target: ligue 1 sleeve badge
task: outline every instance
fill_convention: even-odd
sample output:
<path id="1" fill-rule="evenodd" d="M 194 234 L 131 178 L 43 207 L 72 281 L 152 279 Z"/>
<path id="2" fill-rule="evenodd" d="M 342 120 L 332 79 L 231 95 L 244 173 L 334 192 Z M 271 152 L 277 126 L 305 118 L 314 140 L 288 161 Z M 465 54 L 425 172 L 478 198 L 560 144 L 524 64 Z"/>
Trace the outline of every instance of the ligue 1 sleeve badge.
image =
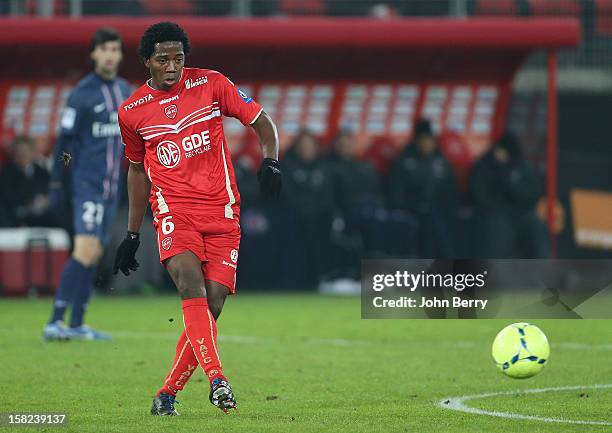
<path id="1" fill-rule="evenodd" d="M 178 109 L 176 104 L 172 104 L 166 107 L 165 107 L 164 111 L 167 117 L 171 119 L 174 119 L 176 116 L 178 112 Z"/>

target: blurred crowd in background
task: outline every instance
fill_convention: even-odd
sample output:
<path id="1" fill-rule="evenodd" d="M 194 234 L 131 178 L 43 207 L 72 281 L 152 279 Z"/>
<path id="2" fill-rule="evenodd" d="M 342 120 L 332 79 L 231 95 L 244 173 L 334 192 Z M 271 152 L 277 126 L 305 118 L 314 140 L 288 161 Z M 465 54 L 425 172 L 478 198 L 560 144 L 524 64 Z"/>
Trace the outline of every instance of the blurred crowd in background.
<path id="1" fill-rule="evenodd" d="M 237 16 L 260 16 L 267 17 L 300 16 L 371 16 L 381 18 L 387 18 L 395 16 L 488 15 L 500 15 L 513 14 L 522 16 L 550 14 L 580 15 L 580 7 L 591 9 L 597 7 L 610 8 L 605 1 L 597 0 L 175 0 L 171 2 L 166 0 L 6 0 L 0 3 L 0 13 L 18 15 L 29 14 L 46 15 L 142 15 Z"/>
<path id="2" fill-rule="evenodd" d="M 330 281 L 359 279 L 361 258 L 406 257 L 510 258 L 551 256 L 551 244 L 545 223 L 544 170 L 546 155 L 546 51 L 536 49 L 523 61 L 512 83 L 511 101 L 501 123 L 517 134 L 505 133 L 482 153 L 470 153 L 478 158 L 459 168 L 447 152 L 445 140 L 430 113 L 420 112 L 413 118 L 428 117 L 410 128 L 413 137 L 401 146 L 385 140 L 364 144 L 365 138 L 343 124 L 323 136 L 312 123 L 282 145 L 283 191 L 280 203 L 261 202 L 256 176 L 260 157 L 247 142 L 229 140 L 242 199 L 239 288 L 313 288 Z M 609 138 L 612 134 L 607 108 L 612 100 L 612 1 L 602 0 L 172 0 L 0 0 L 0 14 L 7 16 L 61 18 L 93 15 L 252 16 L 282 17 L 317 16 L 366 16 L 391 19 L 404 16 L 469 17 L 543 17 L 576 18 L 581 24 L 580 46 L 559 51 L 558 199 L 554 206 L 558 257 L 610 257 L 609 228 L 590 225 L 601 220 L 598 205 L 579 206 L 573 195 L 577 187 L 579 193 L 611 190 Z M 16 134 L 29 133 L 31 137 L 0 137 L 4 156 L 0 154 L 0 227 L 49 226 L 70 229 L 69 203 L 64 209 L 48 209 L 48 181 L 50 165 L 62 163 L 47 156 L 54 143 L 45 134 L 35 137 L 35 129 L 21 128 Z M 297 65 L 295 60 L 302 55 L 297 46 L 278 53 L 280 60 L 260 68 L 259 55 L 269 55 L 268 51 L 245 52 L 249 59 L 235 53 L 215 58 L 227 72 L 244 82 L 282 83 L 288 76 L 299 84 L 344 78 L 356 68 L 332 61 L 341 51 L 333 51 L 324 59 L 335 67 L 328 76 L 320 73 L 316 55 Z M 123 196 L 112 238 L 100 266 L 99 288 L 129 288 L 146 283 L 173 289 L 157 259 L 155 235 L 149 223 L 142 227 L 141 270 L 128 280 L 109 276 L 116 246 L 125 235 L 127 200 L 124 169 L 120 185 Z M 11 85 L 18 88 L 24 79 L 34 93 L 34 84 L 49 79 L 57 92 L 64 88 L 60 79 L 73 82 L 84 73 L 84 63 L 70 62 L 80 51 L 65 51 L 71 53 L 65 69 L 30 68 L 30 76 L 11 63 L 4 72 Z M 455 57 L 452 53 L 435 61 L 436 49 L 405 56 L 416 77 L 395 80 L 417 83 L 420 91 L 428 90 L 430 72 L 438 72 Z M 513 57 L 502 55 L 492 61 L 491 71 L 475 65 L 479 77 L 504 75 L 508 68 L 494 66 Z M 135 82 L 141 82 L 142 70 L 128 55 L 120 71 Z M 46 51 L 21 46 L 22 61 L 47 56 Z M 364 72 L 365 80 L 375 84 L 385 82 L 376 76 L 386 68 L 377 66 Z M 208 66 L 209 57 L 220 52 L 200 50 L 201 58 L 193 65 Z M 444 83 L 449 88 L 465 80 L 450 76 Z M 589 217 L 581 225 L 576 219 L 579 210 Z M 360 74 L 350 76 L 349 84 L 364 81 Z M 286 74 L 277 74 L 283 61 L 290 68 Z M 582 242 L 581 231 L 589 235 Z M 601 199 L 612 201 L 612 194 Z M 344 131 L 329 139 L 339 129 Z"/>
<path id="3" fill-rule="evenodd" d="M 523 155 L 520 144 L 512 134 L 506 133 L 473 165 L 466 179 L 460 179 L 440 149 L 429 121 L 423 120 L 416 125 L 413 139 L 402 149 L 386 155 L 386 162 L 376 164 L 356 152 L 355 137 L 349 132 L 340 132 L 331 143 L 321 143 L 315 135 L 305 129 L 296 136 L 281 159 L 284 177 L 281 202 L 268 204 L 260 199 L 256 174 L 259 161 L 236 146 L 232 147 L 235 170 L 241 194 L 243 239 L 241 246 L 239 276 L 242 286 L 276 288 L 293 287 L 312 288 L 324 281 L 359 278 L 361 258 L 408 257 L 433 258 L 474 257 L 519 258 L 549 256 L 549 242 L 544 217 L 535 210 L 543 195 L 543 177 Z M 16 137 L 10 146 L 7 160 L 0 169 L 0 199 L 5 204 L 0 210 L 0 224 L 4 227 L 37 226 L 70 228 L 68 210 L 48 208 L 49 165 L 64 161 L 50 161 L 38 154 L 34 142 L 26 137 Z M 117 236 L 106 251 L 110 257 L 124 232 L 127 203 L 124 178 L 120 183 L 123 196 L 117 223 Z M 141 250 L 140 257 L 156 266 L 157 252 L 153 243 L 150 248 Z"/>
<path id="4" fill-rule="evenodd" d="M 82 15 L 107 15 L 111 14 L 128 15 L 157 15 L 161 14 L 223 16 L 236 15 L 265 16 L 302 15 L 361 16 L 369 15 L 380 17 L 407 15 L 417 16 L 430 15 L 446 15 L 450 12 L 469 14 L 477 14 L 492 7 L 501 11 L 510 8 L 523 15 L 530 14 L 529 0 L 517 0 L 514 5 L 512 0 L 385 0 L 175 0 L 171 2 L 164 0 L 28 0 L 17 1 L 0 2 L 0 13 L 10 13 L 33 14 L 37 13 L 61 15 L 70 13 L 73 8 L 77 7 Z"/>

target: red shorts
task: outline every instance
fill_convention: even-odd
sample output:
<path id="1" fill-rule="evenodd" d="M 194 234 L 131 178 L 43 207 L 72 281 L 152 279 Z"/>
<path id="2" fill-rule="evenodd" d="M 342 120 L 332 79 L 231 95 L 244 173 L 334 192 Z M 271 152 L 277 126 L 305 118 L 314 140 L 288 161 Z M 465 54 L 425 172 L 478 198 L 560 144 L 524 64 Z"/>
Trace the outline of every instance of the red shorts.
<path id="1" fill-rule="evenodd" d="M 230 293 L 235 293 L 235 281 L 241 230 L 239 222 L 230 218 L 171 214 L 161 214 L 153 222 L 157 235 L 160 260 L 162 264 L 169 258 L 185 251 L 191 251 L 201 260 L 204 278 L 222 284 L 230 289 Z"/>

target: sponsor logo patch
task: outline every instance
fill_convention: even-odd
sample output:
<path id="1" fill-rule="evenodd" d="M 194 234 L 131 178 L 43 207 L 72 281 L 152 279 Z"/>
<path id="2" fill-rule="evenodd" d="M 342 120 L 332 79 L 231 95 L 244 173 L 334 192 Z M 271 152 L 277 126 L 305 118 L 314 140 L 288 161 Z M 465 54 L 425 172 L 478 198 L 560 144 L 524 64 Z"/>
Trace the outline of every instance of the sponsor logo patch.
<path id="1" fill-rule="evenodd" d="M 178 110 L 177 106 L 176 104 L 172 104 L 166 107 L 165 107 L 164 111 L 167 117 L 171 119 L 173 119 L 176 117 Z"/>
<path id="2" fill-rule="evenodd" d="M 105 110 L 106 106 L 106 105 L 103 101 L 103 103 L 96 105 L 93 107 L 93 111 L 96 113 L 100 113 Z"/>
<path id="3" fill-rule="evenodd" d="M 175 95 L 175 96 L 168 98 L 163 99 L 159 101 L 159 105 L 163 105 L 165 104 L 179 99 L 179 95 Z"/>
<path id="4" fill-rule="evenodd" d="M 237 265 L 233 263 L 227 262 L 226 260 L 222 260 L 222 265 L 228 266 L 233 268 L 236 269 L 237 269 Z"/>
<path id="5" fill-rule="evenodd" d="M 63 111 L 62 117 L 61 120 L 61 126 L 63 129 L 70 130 L 74 127 L 77 113 L 75 108 L 70 107 L 66 106 Z"/>
<path id="6" fill-rule="evenodd" d="M 193 80 L 192 79 L 188 79 L 185 81 L 185 85 L 186 89 L 190 89 L 204 84 L 208 83 L 208 79 L 207 76 L 202 76 L 204 77 L 199 77 Z"/>
<path id="7" fill-rule="evenodd" d="M 129 104 L 124 106 L 124 110 L 127 111 L 137 106 L 141 105 L 150 101 L 153 99 L 153 96 L 150 94 L 147 95 L 142 97 L 135 101 L 134 101 Z"/>
<path id="8" fill-rule="evenodd" d="M 171 248 L 172 244 L 172 239 L 171 237 L 167 237 L 163 239 L 161 243 L 163 249 L 167 251 Z"/>
<path id="9" fill-rule="evenodd" d="M 237 88 L 238 93 L 241 98 L 246 102 L 244 103 L 250 103 L 254 100 L 250 97 L 243 91 L 239 88 Z"/>
<path id="10" fill-rule="evenodd" d="M 179 164 L 180 158 L 180 150 L 178 145 L 172 141 L 166 140 L 158 144 L 157 149 L 157 156 L 159 161 L 163 166 L 167 168 L 172 168 Z"/>

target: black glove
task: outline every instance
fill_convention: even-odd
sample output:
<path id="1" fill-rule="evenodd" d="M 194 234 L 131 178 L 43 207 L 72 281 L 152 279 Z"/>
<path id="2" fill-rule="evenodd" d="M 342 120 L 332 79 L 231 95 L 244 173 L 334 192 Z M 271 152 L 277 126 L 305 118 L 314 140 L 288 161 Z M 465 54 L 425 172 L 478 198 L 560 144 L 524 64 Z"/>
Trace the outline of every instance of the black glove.
<path id="1" fill-rule="evenodd" d="M 131 271 L 135 271 L 138 269 L 139 265 L 135 258 L 135 254 L 140 244 L 138 233 L 128 231 L 126 237 L 119 246 L 117 250 L 114 267 L 114 274 L 117 274 L 120 269 L 124 275 L 128 276 Z"/>
<path id="2" fill-rule="evenodd" d="M 280 164 L 278 160 L 271 158 L 264 158 L 258 172 L 257 177 L 260 184 L 260 190 L 263 198 L 276 200 L 279 198 L 282 184 L 282 173 L 280 169 Z"/>

